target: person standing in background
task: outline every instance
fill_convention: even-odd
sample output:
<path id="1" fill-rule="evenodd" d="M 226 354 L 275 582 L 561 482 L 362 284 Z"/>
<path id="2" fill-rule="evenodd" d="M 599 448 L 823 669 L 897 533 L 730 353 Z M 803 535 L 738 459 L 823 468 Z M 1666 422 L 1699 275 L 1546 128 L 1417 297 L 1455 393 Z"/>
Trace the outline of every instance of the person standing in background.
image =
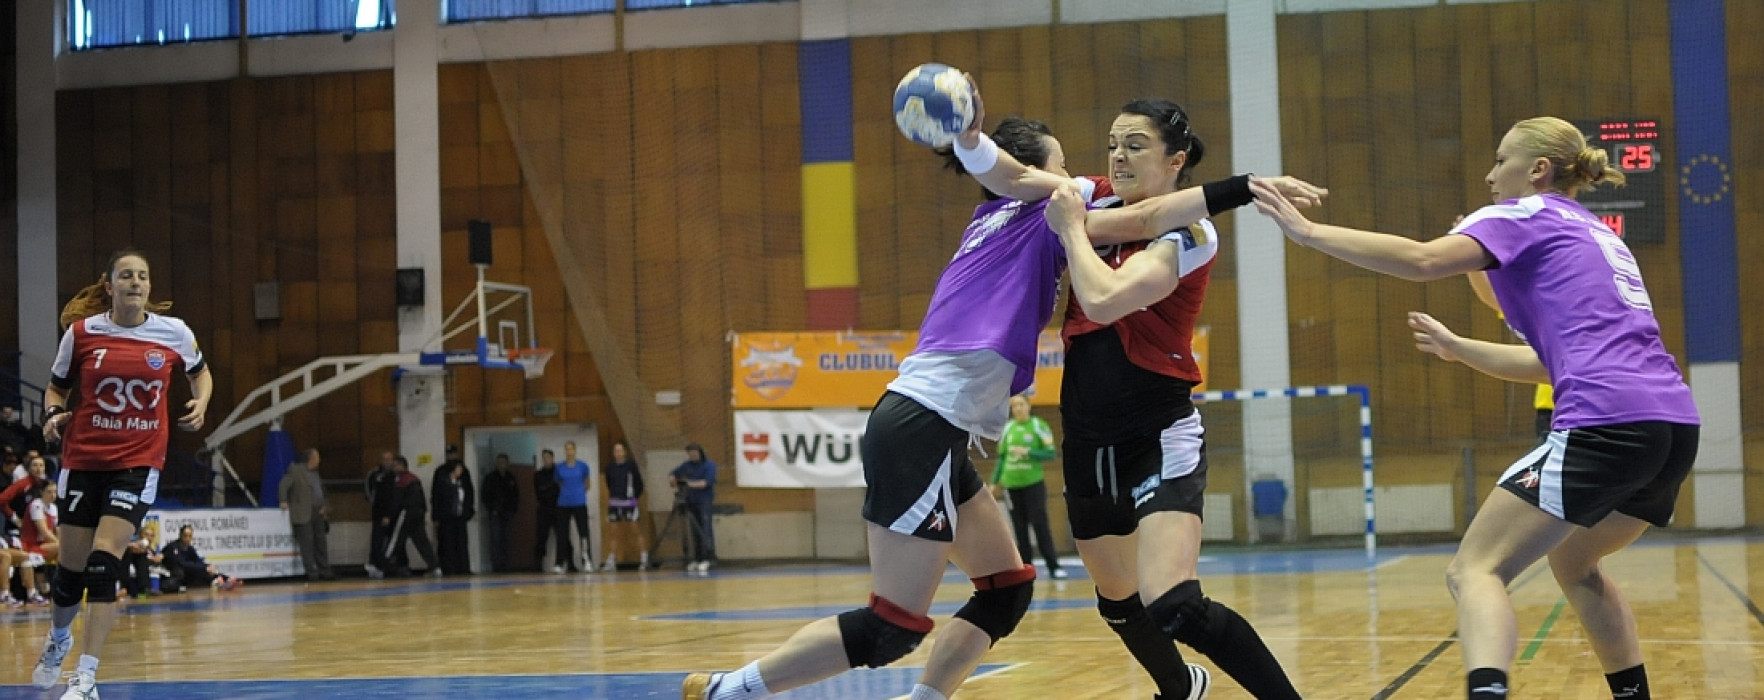
<path id="1" fill-rule="evenodd" d="M 1046 509 L 1047 491 L 1042 463 L 1055 456 L 1053 439 L 1050 427 L 1044 419 L 1031 414 L 1027 395 L 1019 394 L 1009 399 L 1010 419 L 998 444 L 999 458 L 992 479 L 994 487 L 1002 487 L 1008 497 L 1019 555 L 1025 563 L 1033 560 L 1029 539 L 1032 532 L 1045 560 L 1051 579 L 1066 579 L 1067 575 L 1060 566 L 1054 546 Z"/>
<path id="2" fill-rule="evenodd" d="M 385 570 L 397 568 L 396 562 L 387 562 L 386 553 L 392 522 L 397 513 L 392 496 L 396 484 L 395 455 L 389 451 L 382 451 L 378 465 L 365 477 L 364 494 L 370 506 L 370 543 L 369 562 L 363 567 L 371 579 L 383 579 Z"/>
<path id="3" fill-rule="evenodd" d="M 493 469 L 485 476 L 483 488 L 483 503 L 488 515 L 487 522 L 493 572 L 502 573 L 510 570 L 509 559 L 513 523 L 519 504 L 519 494 L 518 483 L 510 468 L 508 455 L 504 453 L 496 455 Z"/>
<path id="4" fill-rule="evenodd" d="M 555 481 L 559 487 L 557 523 L 557 557 L 553 569 L 554 573 L 577 572 L 578 568 L 577 545 L 581 548 L 581 570 L 592 570 L 592 556 L 588 546 L 589 531 L 587 515 L 587 488 L 592 468 L 584 461 L 577 458 L 575 442 L 565 442 L 565 459 L 556 469 Z M 569 534 L 572 522 L 577 530 L 574 538 Z"/>
<path id="5" fill-rule="evenodd" d="M 436 474 L 431 490 L 431 514 L 436 524 L 436 541 L 440 567 L 445 574 L 455 575 L 471 573 L 467 524 L 474 515 L 473 489 L 463 461 L 448 461 Z"/>
<path id="6" fill-rule="evenodd" d="M 328 544 L 328 512 L 322 486 L 322 480 L 317 471 L 321 458 L 320 452 L 312 447 L 301 451 L 298 460 L 291 464 L 278 486 L 278 498 L 281 509 L 287 512 L 306 575 L 309 580 L 329 580 L 335 578 L 329 567 Z"/>
<path id="7" fill-rule="evenodd" d="M 634 541 L 640 555 L 640 567 L 646 570 L 649 566 L 648 546 L 641 527 L 639 502 L 644 490 L 641 469 L 632 457 L 627 441 L 619 440 L 613 445 L 611 462 L 603 472 L 608 488 L 608 507 L 609 539 L 603 571 L 616 571 L 616 541 Z"/>
<path id="8" fill-rule="evenodd" d="M 674 488 L 685 490 L 685 506 L 688 517 L 688 531 L 692 539 L 693 560 L 687 564 L 687 571 L 707 572 L 716 558 L 714 533 L 711 515 L 718 466 L 706 457 L 701 446 L 695 442 L 686 446 L 688 460 L 677 467 L 670 473 L 670 481 Z"/>
<path id="9" fill-rule="evenodd" d="M 557 479 L 555 457 L 552 450 L 546 449 L 541 451 L 541 465 L 536 469 L 533 480 L 536 504 L 535 513 L 536 517 L 534 533 L 535 544 L 533 561 L 536 569 L 543 571 L 547 541 L 551 539 L 558 519 L 558 500 L 560 489 Z"/>

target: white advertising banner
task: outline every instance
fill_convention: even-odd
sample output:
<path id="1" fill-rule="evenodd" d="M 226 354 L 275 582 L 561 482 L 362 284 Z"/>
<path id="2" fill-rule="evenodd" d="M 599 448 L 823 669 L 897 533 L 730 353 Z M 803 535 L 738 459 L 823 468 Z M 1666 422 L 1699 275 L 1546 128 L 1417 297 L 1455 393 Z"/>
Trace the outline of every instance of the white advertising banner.
<path id="1" fill-rule="evenodd" d="M 222 573 L 244 579 L 288 577 L 304 575 L 304 570 L 295 545 L 287 512 L 278 509 L 264 508 L 157 510 L 148 512 L 142 528 L 150 533 L 156 529 L 160 546 L 177 538 L 179 531 L 186 523 L 194 528 L 194 546 L 198 554 Z"/>
<path id="2" fill-rule="evenodd" d="M 820 409 L 812 410 L 734 411 L 737 484 L 743 487 L 810 488 L 865 486 L 858 445 L 869 415 L 869 410 Z"/>

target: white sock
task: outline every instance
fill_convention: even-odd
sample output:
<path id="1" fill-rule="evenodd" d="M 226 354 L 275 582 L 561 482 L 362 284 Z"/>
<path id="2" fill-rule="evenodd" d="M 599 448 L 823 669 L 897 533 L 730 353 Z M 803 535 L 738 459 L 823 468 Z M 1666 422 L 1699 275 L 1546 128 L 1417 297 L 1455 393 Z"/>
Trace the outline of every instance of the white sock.
<path id="1" fill-rule="evenodd" d="M 99 659 L 89 655 L 82 654 L 78 662 L 77 671 L 81 673 L 89 673 L 95 675 L 97 669 L 99 664 Z"/>
<path id="2" fill-rule="evenodd" d="M 72 636 L 71 631 L 71 624 L 67 627 L 52 627 L 50 633 L 50 638 L 57 642 L 65 642 L 71 640 Z"/>
<path id="3" fill-rule="evenodd" d="M 923 684 L 916 684 L 908 698 L 911 700 L 947 700 L 946 696 L 936 689 Z"/>
<path id="4" fill-rule="evenodd" d="M 770 697 L 771 693 L 767 688 L 760 674 L 757 660 L 736 671 L 724 674 L 716 680 L 709 694 L 709 700 L 754 700 Z"/>

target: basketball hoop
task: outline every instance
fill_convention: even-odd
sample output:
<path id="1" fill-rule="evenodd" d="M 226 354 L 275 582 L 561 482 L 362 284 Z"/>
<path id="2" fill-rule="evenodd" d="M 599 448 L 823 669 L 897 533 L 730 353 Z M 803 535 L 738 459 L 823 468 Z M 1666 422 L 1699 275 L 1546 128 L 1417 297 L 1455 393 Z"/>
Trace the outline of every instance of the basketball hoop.
<path id="1" fill-rule="evenodd" d="M 535 379 L 543 376 L 546 365 L 553 355 L 555 350 L 545 348 L 529 348 L 525 349 L 512 349 L 507 352 L 508 359 L 522 368 L 527 379 Z"/>

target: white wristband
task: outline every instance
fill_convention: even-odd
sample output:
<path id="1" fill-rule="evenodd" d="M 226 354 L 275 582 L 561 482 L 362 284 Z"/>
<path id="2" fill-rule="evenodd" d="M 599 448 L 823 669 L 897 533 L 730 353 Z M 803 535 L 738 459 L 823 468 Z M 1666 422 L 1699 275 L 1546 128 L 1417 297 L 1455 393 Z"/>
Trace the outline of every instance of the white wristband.
<path id="1" fill-rule="evenodd" d="M 970 150 L 963 147 L 959 140 L 953 145 L 953 151 L 966 170 L 973 175 L 979 175 L 990 171 L 996 166 L 999 154 L 999 150 L 995 142 L 989 137 L 982 135 L 976 148 Z"/>

